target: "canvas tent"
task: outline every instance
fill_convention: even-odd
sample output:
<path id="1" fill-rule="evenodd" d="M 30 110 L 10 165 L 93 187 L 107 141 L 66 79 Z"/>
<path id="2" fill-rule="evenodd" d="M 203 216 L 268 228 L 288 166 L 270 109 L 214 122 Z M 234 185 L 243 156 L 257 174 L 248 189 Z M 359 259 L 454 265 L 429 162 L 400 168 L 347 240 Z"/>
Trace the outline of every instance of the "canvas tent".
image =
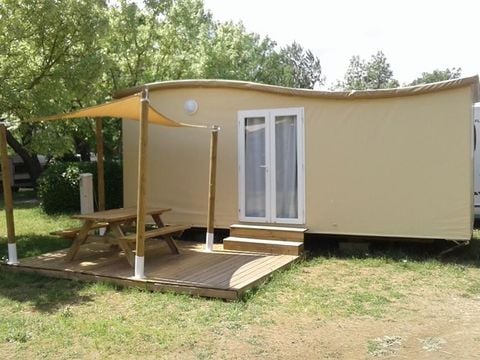
<path id="1" fill-rule="evenodd" d="M 307 227 L 311 233 L 427 239 L 469 240 L 472 232 L 473 218 L 473 143 L 472 104 L 478 100 L 478 76 L 430 84 L 396 89 L 338 92 L 293 89 L 238 81 L 202 80 L 171 81 L 144 85 L 149 89 L 151 102 L 160 112 L 168 117 L 195 124 L 218 124 L 222 129 L 222 137 L 219 141 L 216 226 L 224 229 L 235 223 Z M 202 227 L 208 213 L 202 197 L 207 180 L 196 177 L 208 164 L 208 157 L 193 151 L 208 144 L 188 130 L 181 133 L 168 129 L 161 132 L 152 128 L 155 140 L 149 144 L 149 152 L 162 155 L 156 161 L 160 168 L 169 168 L 168 172 L 153 171 L 149 173 L 149 202 L 174 209 L 167 219 L 171 223 L 190 223 Z M 137 147 L 138 130 L 129 122 L 123 121 L 124 169 L 133 167 L 138 163 L 131 150 Z M 132 191 L 137 185 L 135 177 L 124 172 L 124 201 L 127 206 L 136 203 Z M 292 200 L 295 212 L 280 214 L 279 203 Z M 199 109 L 193 114 L 187 114 L 183 108 L 187 101 L 196 101 Z M 279 185 L 282 177 L 292 173 L 296 174 L 291 186 Z M 117 94 L 119 99 L 138 91 L 136 87 Z M 285 159 L 293 157 L 284 152 L 291 147 L 296 157 L 288 163 Z M 161 181 L 163 187 L 155 188 L 156 181 Z M 289 137 L 280 136 L 289 130 Z M 252 144 L 257 141 L 257 150 Z"/>
<path id="2" fill-rule="evenodd" d="M 140 122 L 138 144 L 138 181 L 136 206 L 137 210 L 137 220 L 135 268 L 135 278 L 144 278 L 144 247 L 145 217 L 147 197 L 146 193 L 147 167 L 148 128 L 150 123 L 175 128 L 184 127 L 207 128 L 203 125 L 194 125 L 176 122 L 158 112 L 155 108 L 151 106 L 148 97 L 148 91 L 144 89 L 140 92 L 118 100 L 65 114 L 59 114 L 32 120 L 36 121 L 49 121 L 65 119 L 78 118 L 122 117 Z M 6 211 L 8 232 L 9 264 L 18 264 L 14 231 L 12 197 L 8 180 L 9 176 L 8 171 L 3 171 L 3 180 L 6 204 Z M 5 124 L 0 125 L 0 149 L 2 157 L 2 169 L 8 168 L 5 160 L 7 156 L 5 130 Z M 218 127 L 212 126 L 212 147 L 211 158 L 215 159 L 216 143 Z M 207 250 L 211 250 L 213 234 L 207 234 Z M 207 222 L 213 224 L 214 204 L 209 204 L 212 216 Z M 103 156 L 98 156 L 98 160 L 103 175 Z M 101 142 L 99 129 L 97 121 L 97 143 Z M 214 194 L 210 194 L 209 200 L 214 202 Z M 211 173 L 215 174 L 215 168 L 211 165 Z M 99 182 L 99 188 L 103 187 L 103 181 Z M 215 178 L 211 176 L 210 181 L 214 182 Z M 99 189 L 99 193 L 104 193 L 103 189 Z M 209 187 L 214 190 L 214 185 Z"/>

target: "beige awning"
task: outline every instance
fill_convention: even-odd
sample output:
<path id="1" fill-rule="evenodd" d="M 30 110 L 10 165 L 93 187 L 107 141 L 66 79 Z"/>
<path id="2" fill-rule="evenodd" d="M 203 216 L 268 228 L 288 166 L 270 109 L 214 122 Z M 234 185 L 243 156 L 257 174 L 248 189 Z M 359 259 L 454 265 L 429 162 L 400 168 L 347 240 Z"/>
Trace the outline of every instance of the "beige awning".
<path id="1" fill-rule="evenodd" d="M 103 104 L 90 107 L 68 113 L 54 115 L 30 120 L 33 121 L 45 121 L 89 117 L 87 118 L 98 117 L 112 117 L 140 121 L 141 94 L 135 94 L 130 96 Z M 204 127 L 206 126 L 180 123 L 170 119 L 156 110 L 156 109 L 149 105 L 148 114 L 148 122 L 151 123 L 169 127 Z"/>

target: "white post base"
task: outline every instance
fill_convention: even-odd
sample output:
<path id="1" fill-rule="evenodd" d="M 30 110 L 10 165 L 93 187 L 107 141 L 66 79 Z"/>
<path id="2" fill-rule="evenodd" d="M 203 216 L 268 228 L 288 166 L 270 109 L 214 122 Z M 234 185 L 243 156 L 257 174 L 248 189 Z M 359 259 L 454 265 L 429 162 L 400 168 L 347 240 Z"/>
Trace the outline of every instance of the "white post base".
<path id="1" fill-rule="evenodd" d="M 145 278 L 144 269 L 144 257 L 136 256 L 135 257 L 135 273 L 134 278 L 137 279 L 143 279 Z"/>
<path id="2" fill-rule="evenodd" d="M 7 264 L 12 265 L 18 265 L 19 263 L 17 255 L 17 250 L 16 243 L 8 243 L 8 259 Z"/>
<path id="3" fill-rule="evenodd" d="M 213 251 L 214 235 L 213 233 L 208 233 L 207 231 L 206 236 L 206 240 L 205 251 L 207 252 L 211 252 Z"/>

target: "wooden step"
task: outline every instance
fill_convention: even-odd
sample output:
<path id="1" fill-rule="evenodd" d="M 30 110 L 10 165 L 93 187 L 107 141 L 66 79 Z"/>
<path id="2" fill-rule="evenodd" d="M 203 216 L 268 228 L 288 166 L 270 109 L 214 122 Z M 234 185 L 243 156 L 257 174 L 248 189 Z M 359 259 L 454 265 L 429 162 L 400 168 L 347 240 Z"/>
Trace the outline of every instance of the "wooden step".
<path id="1" fill-rule="evenodd" d="M 223 245 L 225 250 L 229 250 L 253 252 L 267 253 L 272 254 L 292 255 L 299 256 L 303 251 L 303 242 L 295 241 L 276 240 L 262 239 L 246 238 L 231 236 L 223 239 Z"/>
<path id="2" fill-rule="evenodd" d="M 248 238 L 261 239 L 265 239 L 283 241 L 291 241 L 304 242 L 304 234 L 308 229 L 302 228 L 271 226 L 243 225 L 244 224 L 233 224 L 230 228 L 230 236 Z"/>

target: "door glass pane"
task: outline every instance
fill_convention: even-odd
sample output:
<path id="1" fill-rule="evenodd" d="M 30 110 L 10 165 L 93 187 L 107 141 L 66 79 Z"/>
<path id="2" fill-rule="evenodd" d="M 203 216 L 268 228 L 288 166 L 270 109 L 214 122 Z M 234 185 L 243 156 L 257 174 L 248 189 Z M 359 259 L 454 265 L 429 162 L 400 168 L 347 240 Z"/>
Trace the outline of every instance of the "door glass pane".
<path id="1" fill-rule="evenodd" d="M 297 145 L 297 135 L 296 116 L 275 116 L 275 162 L 276 172 L 275 176 L 276 186 L 276 218 L 298 218 L 298 184 Z"/>
<path id="2" fill-rule="evenodd" d="M 245 216 L 250 217 L 266 217 L 266 171 L 265 167 L 266 163 L 265 144 L 266 139 L 265 135 L 266 125 L 264 117 L 252 117 L 250 118 L 245 118 Z"/>

